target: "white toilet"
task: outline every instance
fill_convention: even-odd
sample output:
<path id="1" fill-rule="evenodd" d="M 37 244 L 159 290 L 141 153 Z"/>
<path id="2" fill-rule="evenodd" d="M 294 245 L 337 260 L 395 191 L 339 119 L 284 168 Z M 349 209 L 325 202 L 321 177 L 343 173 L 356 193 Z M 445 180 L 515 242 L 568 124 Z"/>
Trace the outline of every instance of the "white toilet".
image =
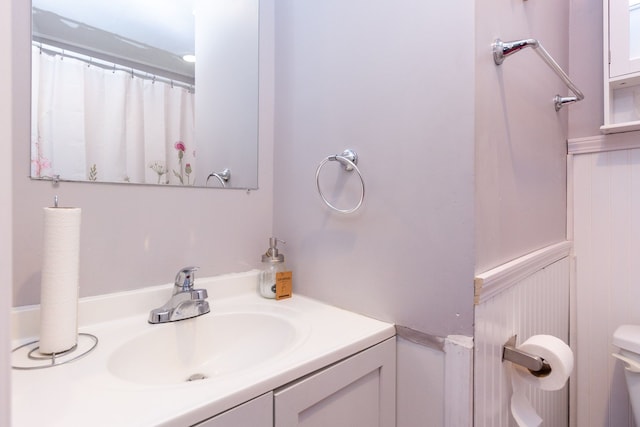
<path id="1" fill-rule="evenodd" d="M 640 426 L 640 325 L 621 325 L 615 331 L 613 337 L 613 344 L 620 349 L 619 353 L 614 353 L 613 356 L 623 361 L 625 365 L 625 376 L 629 392 L 629 396 L 636 424 Z"/>

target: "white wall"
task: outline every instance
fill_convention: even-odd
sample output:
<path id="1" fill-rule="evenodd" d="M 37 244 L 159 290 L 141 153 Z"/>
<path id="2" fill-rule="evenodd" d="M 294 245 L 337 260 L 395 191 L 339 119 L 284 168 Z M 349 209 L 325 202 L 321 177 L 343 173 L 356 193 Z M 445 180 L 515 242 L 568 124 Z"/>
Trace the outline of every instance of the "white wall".
<path id="1" fill-rule="evenodd" d="M 10 347 L 10 312 L 12 289 L 12 259 L 11 242 L 12 228 L 11 217 L 12 171 L 11 154 L 14 127 L 12 109 L 14 98 L 12 97 L 13 65 L 12 61 L 1 61 L 0 66 L 0 93 L 5 94 L 0 99 L 0 143 L 4 155 L 0 156 L 0 235 L 4 237 L 0 239 L 0 291 L 0 425 L 9 426 L 11 417 Z M 12 16 L 14 9 L 10 0 L 0 0 L 0 49 L 8 56 L 12 56 L 14 39 L 11 34 L 14 29 Z"/>
<path id="2" fill-rule="evenodd" d="M 62 205 L 82 207 L 80 296 L 93 295 L 171 282 L 179 268 L 186 265 L 199 265 L 201 276 L 251 269 L 258 266 L 272 227 L 273 73 L 273 10 L 271 1 L 262 1 L 261 11 L 264 15 L 261 30 L 261 46 L 259 190 L 248 193 L 241 190 L 222 190 L 79 183 L 62 183 L 57 187 L 48 182 L 36 182 L 29 179 L 29 56 L 15 53 L 12 60 L 18 74 L 14 85 L 16 126 L 13 142 L 13 192 L 13 235 L 14 305 L 38 303 L 42 246 L 42 207 L 51 205 L 54 195 L 58 195 Z M 27 6 L 14 20 L 14 33 L 21 51 L 30 52 L 30 14 Z"/>
<path id="3" fill-rule="evenodd" d="M 576 287 L 576 304 L 577 400 L 577 425 L 581 427 L 600 426 L 622 427 L 634 425 L 630 410 L 623 366 L 610 355 L 618 350 L 612 345 L 612 337 L 615 330 L 620 324 L 640 324 L 640 312 L 637 307 L 640 296 L 638 254 L 640 250 L 639 218 L 640 208 L 640 149 L 578 154 L 572 156 L 573 178 L 574 235 L 577 264 Z M 639 136 L 635 133 L 630 139 L 637 141 Z"/>
<path id="4" fill-rule="evenodd" d="M 621 323 L 639 323 L 636 295 L 640 293 L 635 269 L 638 246 L 640 239 L 635 231 L 637 227 L 638 185 L 636 178 L 640 172 L 639 149 L 620 149 L 638 144 L 639 131 L 603 136 L 598 129 L 603 123 L 603 68 L 602 27 L 603 17 L 602 2 L 598 0 L 571 1 L 571 70 L 585 94 L 585 100 L 573 108 L 569 117 L 570 154 L 569 163 L 572 176 L 570 199 L 570 231 L 575 242 L 576 269 L 573 334 L 576 349 L 576 402 L 574 410 L 577 426 L 633 426 L 621 365 L 612 360 L 612 333 Z"/>
<path id="5" fill-rule="evenodd" d="M 475 427 L 506 427 L 514 425 L 510 410 L 510 402 L 513 391 L 511 384 L 511 363 L 502 361 L 503 345 L 515 334 L 519 345 L 534 334 L 550 334 L 568 343 L 569 335 L 569 277 L 570 263 L 567 255 L 569 248 L 567 244 L 563 258 L 547 265 L 548 260 L 541 257 L 544 261 L 536 264 L 535 271 L 526 272 L 527 268 L 532 269 L 532 260 L 515 260 L 507 275 L 504 269 L 499 269 L 494 278 L 506 278 L 503 291 L 482 301 L 476 308 L 474 378 Z M 556 391 L 545 391 L 532 387 L 526 387 L 525 392 L 534 409 L 544 420 L 543 425 L 558 427 L 568 425 L 569 401 L 569 386 Z"/>

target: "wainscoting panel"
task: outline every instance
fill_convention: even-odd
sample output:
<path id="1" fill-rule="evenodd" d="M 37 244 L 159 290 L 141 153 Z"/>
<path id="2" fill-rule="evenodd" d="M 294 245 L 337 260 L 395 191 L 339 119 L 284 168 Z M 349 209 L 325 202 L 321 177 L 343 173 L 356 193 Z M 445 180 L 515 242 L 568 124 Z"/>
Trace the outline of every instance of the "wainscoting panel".
<path id="1" fill-rule="evenodd" d="M 624 376 L 623 367 L 610 356 L 616 350 L 612 344 L 612 334 L 619 325 L 627 323 L 640 324 L 640 149 L 628 149 L 618 150 L 614 151 L 594 152 L 570 156 L 569 160 L 572 165 L 573 192 L 572 197 L 574 251 L 576 260 L 575 294 L 577 374 L 576 425 L 580 427 L 629 427 L 634 425 L 630 409 Z M 637 140 L 637 133 L 629 133 L 627 138 Z"/>
<path id="2" fill-rule="evenodd" d="M 553 260 L 550 264 L 540 265 L 536 271 L 523 278 L 517 274 L 512 275 L 519 280 L 508 286 L 501 286 L 502 291 L 488 299 L 480 297 L 475 313 L 474 414 L 474 427 L 508 427 L 516 425 L 510 413 L 511 384 L 510 379 L 510 362 L 501 362 L 503 344 L 513 335 L 518 335 L 518 345 L 533 335 L 542 334 L 553 335 L 569 343 L 569 277 L 570 265 L 568 256 L 564 255 L 559 259 Z M 531 402 L 538 413 L 543 419 L 543 425 L 557 427 L 568 426 L 569 418 L 568 385 L 561 390 L 552 392 L 536 390 L 532 388 L 528 391 Z M 522 257 L 527 269 L 531 268 L 530 257 Z M 509 267 L 518 270 L 518 260 L 514 260 Z M 548 252 L 558 253 L 558 245 L 554 245 Z M 491 276 L 491 271 L 482 275 L 485 279 Z M 543 263 L 546 257 L 537 257 Z M 567 252 L 569 245 L 563 244 Z M 500 274 L 505 271 L 499 268 Z"/>

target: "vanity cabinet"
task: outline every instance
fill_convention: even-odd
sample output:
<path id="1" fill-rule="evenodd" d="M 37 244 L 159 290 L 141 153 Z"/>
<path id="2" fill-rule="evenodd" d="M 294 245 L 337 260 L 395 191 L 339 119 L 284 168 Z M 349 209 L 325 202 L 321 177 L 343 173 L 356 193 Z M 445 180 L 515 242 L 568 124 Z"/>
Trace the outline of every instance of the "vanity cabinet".
<path id="1" fill-rule="evenodd" d="M 395 337 L 275 391 L 274 397 L 275 418 L 274 427 L 320 427 L 327 426 L 338 427 L 371 426 L 391 427 L 395 425 Z"/>
<path id="2" fill-rule="evenodd" d="M 271 392 L 260 396 L 214 417 L 194 425 L 193 427 L 238 427 L 242 426 L 261 427 L 273 427 L 273 393 Z"/>
<path id="3" fill-rule="evenodd" d="M 600 130 L 604 133 L 610 133 L 640 130 L 640 0 L 603 0 L 603 23 L 604 103 L 604 123 Z"/>
<path id="4" fill-rule="evenodd" d="M 342 427 L 367 426 L 394 427 L 395 422 L 396 343 L 394 337 L 345 359 L 288 384 L 272 392 L 267 393 L 205 421 L 198 423 L 194 427 L 237 427 L 241 426 L 262 427 Z"/>

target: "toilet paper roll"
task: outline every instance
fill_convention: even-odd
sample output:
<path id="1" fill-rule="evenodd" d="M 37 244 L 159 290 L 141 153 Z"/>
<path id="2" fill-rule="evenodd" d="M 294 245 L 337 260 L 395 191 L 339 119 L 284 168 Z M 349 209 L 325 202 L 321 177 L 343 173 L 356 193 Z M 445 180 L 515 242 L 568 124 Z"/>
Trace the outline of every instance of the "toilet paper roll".
<path id="1" fill-rule="evenodd" d="M 526 391 L 529 385 L 547 391 L 559 390 L 564 387 L 573 369 L 574 358 L 571 349 L 559 338 L 549 335 L 535 335 L 528 339 L 517 348 L 530 354 L 542 357 L 551 366 L 551 372 L 545 376 L 537 376 L 524 367 L 512 364 L 511 375 L 512 388 L 511 411 L 514 418 L 520 427 L 536 427 L 540 425 L 542 420 L 534 409 L 526 396 Z"/>
<path id="2" fill-rule="evenodd" d="M 41 286 L 40 335 L 39 352 L 46 354 L 59 353 L 70 349 L 76 345 L 78 329 L 77 324 L 77 310 L 79 279 L 79 258 L 80 236 L 81 208 L 59 208 L 44 208 L 44 241 Z"/>

